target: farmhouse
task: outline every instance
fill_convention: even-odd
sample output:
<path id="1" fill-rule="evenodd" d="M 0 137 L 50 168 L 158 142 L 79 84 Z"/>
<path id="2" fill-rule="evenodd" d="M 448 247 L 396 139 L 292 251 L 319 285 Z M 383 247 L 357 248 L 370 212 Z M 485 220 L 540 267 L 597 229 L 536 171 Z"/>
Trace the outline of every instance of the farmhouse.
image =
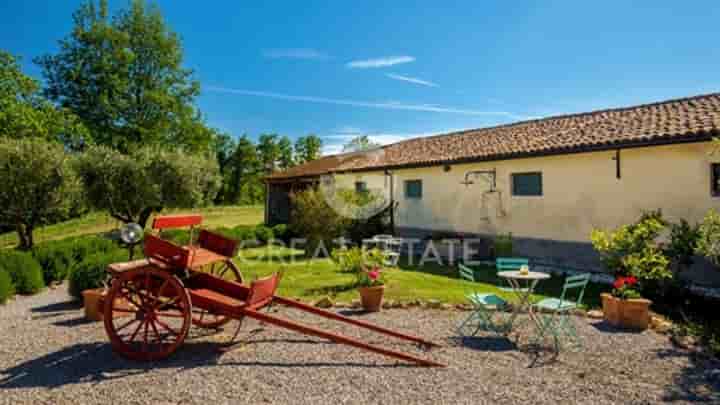
<path id="1" fill-rule="evenodd" d="M 369 152 L 329 156 L 267 177 L 268 197 L 266 204 L 267 222 L 287 222 L 290 214 L 288 192 L 317 184 L 322 176 L 332 176 L 338 185 L 381 190 L 395 203 L 394 222 L 396 233 L 407 237 L 420 237 L 435 231 L 449 231 L 484 236 L 512 233 L 517 253 L 551 265 L 594 270 L 600 270 L 599 261 L 590 244 L 589 236 L 593 228 L 610 228 L 635 221 L 643 211 L 661 209 L 667 219 L 697 221 L 720 202 L 720 154 L 713 155 L 712 137 L 720 135 L 720 93 L 716 93 L 635 106 L 552 117 L 401 141 Z M 717 273 L 697 268 L 693 277 L 698 283 L 718 284 Z"/>

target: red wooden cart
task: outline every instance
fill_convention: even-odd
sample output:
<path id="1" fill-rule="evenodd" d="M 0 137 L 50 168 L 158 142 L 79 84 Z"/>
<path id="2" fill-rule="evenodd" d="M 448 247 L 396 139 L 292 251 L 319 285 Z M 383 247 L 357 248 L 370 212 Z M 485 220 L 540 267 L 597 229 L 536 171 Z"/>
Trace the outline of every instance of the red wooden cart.
<path id="1" fill-rule="evenodd" d="M 267 278 L 254 281 L 248 286 L 242 284 L 242 276 L 232 261 L 238 242 L 202 229 L 195 245 L 179 246 L 154 235 L 146 235 L 144 242 L 145 259 L 109 265 L 108 270 L 112 277 L 111 287 L 104 301 L 104 325 L 114 350 L 125 357 L 137 360 L 158 360 L 171 355 L 185 341 L 191 324 L 205 328 L 216 328 L 233 319 L 241 322 L 246 317 L 305 334 L 312 335 L 423 366 L 443 366 L 442 364 L 397 351 L 366 343 L 354 338 L 334 333 L 260 311 L 274 303 L 400 339 L 413 342 L 425 348 L 430 348 L 438 345 L 420 338 L 404 334 L 275 295 L 281 276 L 279 272 Z M 187 216 L 159 217 L 154 221 L 153 228 L 160 229 L 184 226 L 198 226 L 202 220 L 199 215 Z"/>

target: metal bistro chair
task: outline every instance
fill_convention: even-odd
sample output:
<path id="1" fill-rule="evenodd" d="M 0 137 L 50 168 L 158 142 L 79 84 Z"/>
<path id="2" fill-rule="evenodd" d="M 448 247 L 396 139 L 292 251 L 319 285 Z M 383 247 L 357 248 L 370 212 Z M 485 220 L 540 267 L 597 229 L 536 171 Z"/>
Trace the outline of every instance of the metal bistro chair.
<path id="1" fill-rule="evenodd" d="M 586 288 L 590 280 L 591 275 L 588 273 L 572 276 L 566 277 L 560 298 L 546 298 L 537 303 L 532 308 L 544 312 L 539 318 L 538 333 L 536 337 L 536 343 L 543 339 L 546 335 L 550 334 L 553 338 L 556 352 L 560 350 L 560 339 L 565 336 L 571 338 L 580 347 L 581 342 L 574 325 L 571 313 L 573 310 L 579 308 L 582 302 Z M 575 301 L 570 297 L 575 295 Z"/>
<path id="2" fill-rule="evenodd" d="M 463 337 L 471 337 L 476 335 L 481 330 L 501 333 L 505 331 L 505 323 L 495 323 L 492 318 L 498 311 L 508 308 L 507 302 L 495 294 L 491 293 L 483 293 L 473 292 L 466 295 L 473 307 L 471 314 L 458 326 L 457 333 Z M 460 263 L 459 266 L 459 272 L 460 278 L 468 281 L 475 282 L 474 271 Z M 466 334 L 465 329 L 473 329 L 472 333 Z"/>
<path id="3" fill-rule="evenodd" d="M 529 259 L 525 258 L 513 257 L 497 257 L 496 260 L 496 269 L 498 272 L 503 271 L 515 271 L 519 270 L 524 265 L 529 265 Z M 515 291 L 511 287 L 505 286 L 498 287 L 503 291 Z M 522 288 L 517 290 L 525 292 L 528 290 L 523 288 Z"/>

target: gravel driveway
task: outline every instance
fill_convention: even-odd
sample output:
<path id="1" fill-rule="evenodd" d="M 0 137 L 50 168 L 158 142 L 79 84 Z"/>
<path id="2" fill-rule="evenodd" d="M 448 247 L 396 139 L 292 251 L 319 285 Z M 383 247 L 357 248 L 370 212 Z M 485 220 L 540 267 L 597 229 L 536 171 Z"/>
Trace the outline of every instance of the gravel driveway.
<path id="1" fill-rule="evenodd" d="M 448 364 L 446 369 L 431 369 L 402 365 L 380 356 L 270 327 L 250 338 L 247 345 L 221 355 L 215 349 L 217 341 L 223 341 L 233 329 L 211 335 L 191 328 L 191 337 L 171 359 L 150 364 L 130 362 L 114 355 L 109 347 L 102 324 L 84 321 L 81 307 L 69 302 L 65 287 L 30 297 L 21 297 L 0 308 L 0 404 L 20 404 L 151 403 L 155 404 L 202 403 L 215 404 L 266 403 L 431 403 L 435 404 L 478 403 L 641 403 L 706 401 L 720 403 L 720 373 L 717 363 L 694 357 L 672 346 L 666 337 L 652 332 L 637 334 L 616 332 L 599 322 L 578 318 L 577 323 L 586 348 L 562 353 L 555 362 L 546 353 L 531 353 L 520 341 L 519 346 L 509 340 L 488 336 L 458 341 L 452 329 L 466 313 L 453 311 L 400 309 L 358 317 L 426 337 L 444 345 L 426 354 L 411 345 L 391 342 L 375 335 L 351 334 Z M 282 309 L 282 315 L 296 319 L 309 317 L 294 311 Z M 315 324 L 333 328 L 331 323 L 309 318 Z M 244 332 L 258 325 L 248 321 Z"/>

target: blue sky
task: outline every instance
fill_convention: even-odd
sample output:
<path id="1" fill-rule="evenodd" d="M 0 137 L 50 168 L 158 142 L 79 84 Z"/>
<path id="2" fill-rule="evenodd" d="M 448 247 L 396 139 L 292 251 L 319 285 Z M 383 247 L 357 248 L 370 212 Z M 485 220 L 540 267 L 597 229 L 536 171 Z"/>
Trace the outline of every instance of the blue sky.
<path id="1" fill-rule="evenodd" d="M 327 152 L 336 151 L 347 138 L 361 132 L 383 142 L 461 129 L 482 127 L 536 117 L 641 103 L 720 91 L 720 4 L 716 1 L 613 1 L 591 2 L 567 1 L 501 2 L 377 1 L 309 1 L 263 2 L 158 0 L 166 20 L 183 39 L 187 66 L 194 69 L 204 89 L 198 103 L 211 125 L 236 135 L 275 132 L 295 138 L 311 132 L 323 137 Z M 25 71 L 39 78 L 39 72 L 31 58 L 57 49 L 57 41 L 71 29 L 71 14 L 80 1 L 33 2 L 0 0 L 0 47 L 22 57 Z M 109 1 L 113 10 L 126 5 L 126 1 Z"/>

